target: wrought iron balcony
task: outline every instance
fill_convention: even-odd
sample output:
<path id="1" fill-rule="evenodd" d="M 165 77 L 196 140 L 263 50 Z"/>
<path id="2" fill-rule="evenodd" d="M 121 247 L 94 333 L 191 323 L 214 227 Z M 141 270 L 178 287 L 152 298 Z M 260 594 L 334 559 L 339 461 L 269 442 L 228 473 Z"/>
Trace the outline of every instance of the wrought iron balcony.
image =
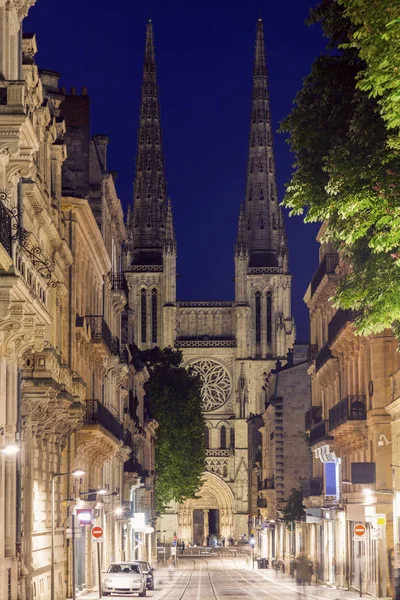
<path id="1" fill-rule="evenodd" d="M 320 406 L 312 406 L 305 414 L 305 429 L 306 431 L 310 431 L 313 426 L 316 425 L 322 421 L 322 407 Z"/>
<path id="2" fill-rule="evenodd" d="M 86 410 L 85 423 L 91 425 L 93 424 L 100 425 L 119 440 L 123 440 L 123 426 L 119 421 L 99 400 L 93 399 L 88 399 L 86 402 Z"/>
<path id="3" fill-rule="evenodd" d="M 320 496 L 323 491 L 323 482 L 322 478 L 307 478 L 303 479 L 301 484 L 303 496 L 307 498 L 311 496 Z"/>
<path id="4" fill-rule="evenodd" d="M 335 339 L 341 330 L 343 329 L 347 322 L 353 322 L 358 315 L 358 311 L 350 310 L 346 310 L 338 309 L 336 313 L 331 320 L 328 325 L 328 343 L 331 344 Z"/>
<path id="5" fill-rule="evenodd" d="M 325 363 L 331 358 L 332 358 L 332 354 L 330 348 L 328 344 L 327 344 L 321 348 L 317 354 L 315 360 L 315 367 L 317 373 Z"/>
<path id="6" fill-rule="evenodd" d="M 329 410 L 329 430 L 332 430 L 347 421 L 355 421 L 366 420 L 366 395 L 349 395 L 344 399 Z"/>
<path id="7" fill-rule="evenodd" d="M 142 476 L 143 474 L 143 469 L 142 465 L 138 462 L 137 458 L 134 458 L 124 463 L 124 472 L 137 474 L 138 476 Z"/>
<path id="8" fill-rule="evenodd" d="M 324 255 L 311 281 L 311 295 L 313 296 L 323 279 L 325 275 L 334 274 L 338 263 L 338 253 L 329 253 Z"/>
<path id="9" fill-rule="evenodd" d="M 113 273 L 111 278 L 111 282 L 112 290 L 115 291 L 123 291 L 128 299 L 129 297 L 129 289 L 127 283 L 127 282 L 123 273 Z"/>
<path id="10" fill-rule="evenodd" d="M 309 436 L 309 441 L 310 445 L 314 445 L 320 441 L 325 439 L 329 436 L 328 429 L 328 421 L 322 420 L 321 422 L 311 428 Z"/>
<path id="11" fill-rule="evenodd" d="M 86 317 L 86 321 L 89 323 L 91 331 L 91 337 L 92 341 L 96 342 L 103 341 L 107 346 L 112 353 L 113 351 L 113 337 L 111 333 L 110 329 L 107 323 L 102 315 L 90 315 Z"/>
<path id="12" fill-rule="evenodd" d="M 6 207 L 0 201 L 0 242 L 10 257 L 12 257 L 12 228 L 11 217 Z"/>

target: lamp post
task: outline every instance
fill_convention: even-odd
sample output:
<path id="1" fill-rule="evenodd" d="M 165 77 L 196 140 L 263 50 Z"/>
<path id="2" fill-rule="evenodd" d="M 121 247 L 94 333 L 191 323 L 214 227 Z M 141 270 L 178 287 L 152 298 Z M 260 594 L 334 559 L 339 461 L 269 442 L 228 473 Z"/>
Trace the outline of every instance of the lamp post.
<path id="1" fill-rule="evenodd" d="M 63 473 L 53 473 L 51 480 L 51 600 L 55 600 L 55 579 L 54 575 L 55 565 L 55 497 L 54 499 L 55 491 L 55 482 L 56 478 L 61 477 L 67 476 L 71 475 L 78 478 L 83 476 L 85 473 L 83 470 L 79 469 L 72 470 L 74 471 Z"/>

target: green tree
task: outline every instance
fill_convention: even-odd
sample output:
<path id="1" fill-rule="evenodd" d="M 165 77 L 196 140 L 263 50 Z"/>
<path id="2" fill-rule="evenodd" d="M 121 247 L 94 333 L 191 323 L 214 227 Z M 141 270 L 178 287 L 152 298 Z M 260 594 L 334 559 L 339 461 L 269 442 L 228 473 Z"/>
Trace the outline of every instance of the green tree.
<path id="1" fill-rule="evenodd" d="M 204 421 L 202 410 L 200 379 L 182 366 L 182 353 L 169 348 L 163 349 L 156 348 L 142 352 L 142 357 L 150 373 L 150 378 L 145 387 L 151 414 L 159 423 L 155 448 L 156 466 L 156 510 L 161 513 L 172 500 L 180 502 L 186 498 L 193 498 L 201 484 L 201 476 L 205 468 Z"/>
<path id="2" fill-rule="evenodd" d="M 329 40 L 326 52 L 314 60 L 311 72 L 304 80 L 302 89 L 298 92 L 293 109 L 281 126 L 281 131 L 287 132 L 290 146 L 296 157 L 295 170 L 287 187 L 284 204 L 291 209 L 291 214 L 305 214 L 305 222 L 323 221 L 327 224 L 323 240 L 333 242 L 341 253 L 343 261 L 342 275 L 333 301 L 338 307 L 359 309 L 361 314 L 355 322 L 358 333 L 367 334 L 380 331 L 392 325 L 397 332 L 397 323 L 400 319 L 400 159 L 398 150 L 389 144 L 389 133 L 381 114 L 377 99 L 360 89 L 359 82 L 368 64 L 360 57 L 358 48 L 351 42 L 358 28 L 335 0 L 324 0 L 311 13 L 309 23 L 320 23 Z"/>
<path id="3" fill-rule="evenodd" d="M 394 130 L 395 135 L 390 140 L 391 144 L 400 149 L 399 129 L 400 125 L 400 5 L 398 1 L 392 0 L 337 0 L 344 8 L 344 15 L 349 18 L 355 28 L 349 37 L 349 44 L 357 49 L 359 57 L 365 62 L 365 68 L 359 73 L 357 86 L 362 90 L 368 92 L 371 97 L 377 98 L 381 113 L 388 129 Z"/>
<path id="4" fill-rule="evenodd" d="M 292 487 L 291 493 L 287 500 L 285 501 L 285 505 L 282 510 L 284 522 L 289 526 L 293 524 L 294 525 L 296 521 L 304 520 L 305 514 L 303 503 L 303 496 L 302 492 Z"/>

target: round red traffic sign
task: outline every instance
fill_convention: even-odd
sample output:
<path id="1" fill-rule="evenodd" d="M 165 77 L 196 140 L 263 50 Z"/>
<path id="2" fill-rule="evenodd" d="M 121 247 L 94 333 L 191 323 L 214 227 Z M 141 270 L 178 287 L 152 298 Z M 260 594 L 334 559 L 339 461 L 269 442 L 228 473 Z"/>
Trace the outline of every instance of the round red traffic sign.
<path id="1" fill-rule="evenodd" d="M 99 526 L 94 526 L 96 527 L 93 527 L 91 532 L 93 538 L 98 539 L 102 537 L 103 535 L 103 528 Z"/>
<path id="2" fill-rule="evenodd" d="M 366 531 L 366 527 L 362 524 L 360 523 L 354 526 L 354 535 L 358 537 L 362 537 L 364 536 Z"/>

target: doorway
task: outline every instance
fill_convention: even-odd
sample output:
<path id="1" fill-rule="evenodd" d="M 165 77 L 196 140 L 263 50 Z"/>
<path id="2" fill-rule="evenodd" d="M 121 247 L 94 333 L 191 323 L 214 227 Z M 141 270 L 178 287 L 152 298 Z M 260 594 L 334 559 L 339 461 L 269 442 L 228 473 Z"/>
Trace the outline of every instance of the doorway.
<path id="1" fill-rule="evenodd" d="M 198 546 L 202 546 L 204 541 L 204 513 L 203 509 L 193 509 L 193 543 Z"/>
<path id="2" fill-rule="evenodd" d="M 220 534 L 219 509 L 210 509 L 209 512 L 209 535 L 216 535 L 218 538 Z"/>

